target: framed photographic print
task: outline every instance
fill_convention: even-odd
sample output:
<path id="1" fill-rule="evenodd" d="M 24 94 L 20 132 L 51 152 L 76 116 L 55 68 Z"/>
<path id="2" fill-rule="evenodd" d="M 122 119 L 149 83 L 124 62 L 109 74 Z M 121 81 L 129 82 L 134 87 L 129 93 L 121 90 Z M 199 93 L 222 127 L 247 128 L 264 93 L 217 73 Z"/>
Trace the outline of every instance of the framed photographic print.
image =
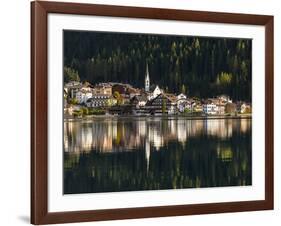
<path id="1" fill-rule="evenodd" d="M 273 209 L 273 16 L 224 13 L 180 10 L 36 1 L 31 3 L 31 212 L 31 224 L 44 224 L 137 218 Z"/>

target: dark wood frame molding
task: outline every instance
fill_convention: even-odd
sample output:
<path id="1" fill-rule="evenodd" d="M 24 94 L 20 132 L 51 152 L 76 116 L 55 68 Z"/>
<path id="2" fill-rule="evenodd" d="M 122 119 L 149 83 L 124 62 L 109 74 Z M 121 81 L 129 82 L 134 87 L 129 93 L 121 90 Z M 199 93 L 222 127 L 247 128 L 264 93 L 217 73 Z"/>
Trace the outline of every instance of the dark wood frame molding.
<path id="1" fill-rule="evenodd" d="M 44 224 L 93 221 L 138 218 L 187 215 L 243 211 L 266 210 L 273 209 L 273 109 L 273 27 L 274 23 L 273 16 L 240 14 L 196 11 L 131 7 L 100 5 L 39 1 L 31 2 L 31 224 Z M 140 18 L 185 21 L 191 21 L 221 23 L 252 25 L 261 25 L 265 27 L 265 141 L 265 200 L 219 203 L 166 206 L 117 209 L 83 211 L 61 212 L 48 212 L 48 172 L 47 168 L 48 144 L 48 119 L 47 115 L 48 105 L 47 82 L 48 78 L 47 69 L 47 17 L 48 13 L 72 14 L 87 15 L 110 16 L 132 18 Z"/>

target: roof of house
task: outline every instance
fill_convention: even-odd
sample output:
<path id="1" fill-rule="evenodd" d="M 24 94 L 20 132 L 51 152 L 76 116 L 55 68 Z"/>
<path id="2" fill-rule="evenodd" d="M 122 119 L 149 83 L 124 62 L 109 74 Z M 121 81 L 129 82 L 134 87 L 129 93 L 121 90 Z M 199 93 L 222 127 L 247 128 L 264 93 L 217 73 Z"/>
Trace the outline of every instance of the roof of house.
<path id="1" fill-rule="evenodd" d="M 131 87 L 127 87 L 126 92 L 127 94 L 131 94 L 140 93 L 140 90 L 136 88 Z"/>
<path id="2" fill-rule="evenodd" d="M 78 89 L 80 90 L 76 93 L 80 93 L 78 92 L 86 94 L 87 93 L 92 93 L 92 91 L 85 90 L 81 89 Z"/>
<path id="3" fill-rule="evenodd" d="M 97 84 L 93 87 L 97 89 L 111 88 L 112 88 L 112 85 L 111 85 L 107 83 L 101 83 Z"/>
<path id="4" fill-rule="evenodd" d="M 177 101 L 177 96 L 175 94 L 169 93 L 161 93 L 168 98 L 171 102 L 173 102 Z"/>
<path id="5" fill-rule="evenodd" d="M 111 98 L 111 96 L 110 95 L 102 94 L 97 94 L 99 95 L 94 95 L 90 98 L 86 100 L 88 101 L 85 102 L 89 102 L 97 100 L 102 100 Z M 101 98 L 102 97 L 104 98 Z"/>
<path id="6" fill-rule="evenodd" d="M 90 83 L 86 81 L 82 84 L 83 87 L 87 88 L 90 87 L 88 88 L 93 88 L 94 86 Z"/>
<path id="7" fill-rule="evenodd" d="M 76 82 L 72 81 L 73 82 L 69 82 L 64 85 L 65 89 L 66 88 L 78 89 L 82 87 L 82 84 L 80 82 Z"/>
<path id="8" fill-rule="evenodd" d="M 143 101 L 147 101 L 147 96 L 143 94 L 141 95 L 137 95 L 132 98 L 132 100 Z"/>
<path id="9" fill-rule="evenodd" d="M 182 93 L 181 92 L 178 96 L 177 94 L 177 99 L 186 99 L 186 95 Z"/>
<path id="10" fill-rule="evenodd" d="M 162 96 L 163 97 L 167 99 L 171 102 L 174 102 L 174 104 L 177 100 L 176 96 L 174 94 L 170 94 L 162 93 L 160 94 L 156 97 L 148 101 L 148 105 L 151 104 L 156 100 Z"/>
<path id="11" fill-rule="evenodd" d="M 221 99 L 215 98 L 209 98 L 207 99 L 206 99 L 202 101 L 204 105 L 205 104 L 213 104 L 219 106 L 225 106 L 228 102 Z"/>

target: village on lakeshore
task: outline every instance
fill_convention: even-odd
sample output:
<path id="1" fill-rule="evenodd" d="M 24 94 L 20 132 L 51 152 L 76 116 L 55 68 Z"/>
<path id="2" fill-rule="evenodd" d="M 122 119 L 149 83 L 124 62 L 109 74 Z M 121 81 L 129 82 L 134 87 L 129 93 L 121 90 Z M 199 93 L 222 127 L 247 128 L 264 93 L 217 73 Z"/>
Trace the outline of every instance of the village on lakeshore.
<path id="1" fill-rule="evenodd" d="M 251 103 L 243 101 L 232 101 L 229 96 L 222 94 L 218 96 L 201 99 L 197 97 L 190 97 L 184 93 L 169 93 L 157 85 L 151 85 L 148 67 L 146 64 L 146 72 L 144 78 L 144 88 L 136 88 L 129 84 L 114 82 L 106 82 L 94 84 L 87 82 L 70 81 L 64 84 L 64 114 L 65 118 L 70 117 L 81 117 L 91 115 L 133 115 L 138 116 L 161 115 L 173 115 L 204 116 L 236 116 L 251 115 L 252 109 Z"/>

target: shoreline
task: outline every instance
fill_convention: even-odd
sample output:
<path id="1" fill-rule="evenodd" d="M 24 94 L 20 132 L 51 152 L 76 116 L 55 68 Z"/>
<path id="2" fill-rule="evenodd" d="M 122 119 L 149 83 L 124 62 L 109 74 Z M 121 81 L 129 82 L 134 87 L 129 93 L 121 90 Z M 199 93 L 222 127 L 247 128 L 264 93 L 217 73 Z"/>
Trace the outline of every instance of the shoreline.
<path id="1" fill-rule="evenodd" d="M 181 119 L 181 118 L 189 120 L 216 120 L 220 119 L 224 120 L 229 119 L 252 119 L 252 115 L 250 114 L 246 114 L 248 115 L 239 115 L 233 116 L 219 115 L 199 116 L 179 115 L 93 115 L 81 117 L 80 118 L 71 116 L 63 117 L 64 122 L 73 121 L 84 121 L 102 119 L 117 119 L 136 118 L 151 119 L 155 118 L 172 119 L 172 118 Z"/>

